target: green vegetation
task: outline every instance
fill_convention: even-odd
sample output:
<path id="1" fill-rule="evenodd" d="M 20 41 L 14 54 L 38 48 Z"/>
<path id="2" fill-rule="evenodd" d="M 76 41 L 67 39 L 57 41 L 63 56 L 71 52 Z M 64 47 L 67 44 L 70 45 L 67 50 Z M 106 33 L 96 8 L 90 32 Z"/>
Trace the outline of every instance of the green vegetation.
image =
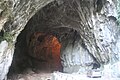
<path id="1" fill-rule="evenodd" d="M 0 16 L 1 20 L 3 18 L 7 18 L 7 21 L 13 20 L 13 16 L 11 11 L 12 3 L 8 0 L 9 1 L 4 0 L 0 0 L 0 10 L 2 10 L 2 13 L 1 11 Z M 10 43 L 12 42 L 13 38 L 12 34 L 9 32 L 4 32 L 2 36 L 0 36 L 0 42 L 4 40 L 5 40 Z M 4 30 L 5 30 L 5 29 L 4 28 Z"/>
<path id="2" fill-rule="evenodd" d="M 11 34 L 7 32 L 6 32 L 2 35 L 4 36 L 0 36 L 0 42 L 4 40 L 5 40 L 10 43 L 12 42 L 13 38 L 12 34 Z"/>

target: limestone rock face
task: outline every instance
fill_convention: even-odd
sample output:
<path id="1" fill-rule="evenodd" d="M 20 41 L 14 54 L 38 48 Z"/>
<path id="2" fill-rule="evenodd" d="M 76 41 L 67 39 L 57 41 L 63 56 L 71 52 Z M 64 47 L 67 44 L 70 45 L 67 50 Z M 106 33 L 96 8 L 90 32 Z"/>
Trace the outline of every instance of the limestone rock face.
<path id="1" fill-rule="evenodd" d="M 61 62 L 63 66 L 63 71 L 71 73 L 76 72 L 83 72 L 85 71 L 93 68 L 93 63 L 97 64 L 98 67 L 103 66 L 109 63 L 114 64 L 118 61 L 120 60 L 120 38 L 119 29 L 117 21 L 118 17 L 117 12 L 117 0 L 64 0 L 14 0 L 0 0 L 0 42 L 0 60 L 2 61 L 0 64 L 0 80 L 3 80 L 5 77 L 11 64 L 13 56 L 15 44 L 17 40 L 16 40 L 18 36 L 23 29 L 26 31 L 24 35 L 21 40 L 24 39 L 25 44 L 21 44 L 19 45 L 26 46 L 29 42 L 29 40 L 32 33 L 37 32 L 43 32 L 50 33 L 56 36 L 61 43 L 62 44 L 61 53 L 61 57 L 62 61 Z M 22 48 L 21 46 L 16 46 L 20 48 L 16 53 L 19 52 L 20 54 Z M 115 75 L 119 76 L 119 73 Z"/>
<path id="2" fill-rule="evenodd" d="M 86 73 L 86 71 L 92 69 L 93 66 L 92 66 L 94 62 L 94 59 L 93 58 L 84 47 L 85 46 L 81 44 L 83 43 L 81 40 L 79 36 L 75 39 L 77 40 L 73 43 L 73 41 L 69 41 L 65 48 L 62 52 L 62 56 L 61 56 L 63 63 L 62 61 L 63 65 L 64 68 L 63 69 L 64 72 L 73 73 L 73 72 L 76 73 Z M 65 43 L 67 43 L 66 41 Z"/>
<path id="3" fill-rule="evenodd" d="M 6 41 L 2 41 L 0 45 L 0 78 L 1 80 L 4 79 L 5 75 L 6 77 L 6 73 L 8 73 L 10 65 L 11 65 L 13 55 L 14 51 L 14 48 L 10 47 L 9 49 L 8 42 Z"/>
<path id="4" fill-rule="evenodd" d="M 4 47 L 3 44 L 3 42 L 0 43 L 1 45 L 0 49 L 3 50 L 0 54 L 1 55 L 0 57 L 0 61 L 1 59 L 2 63 L 0 63 L 0 80 L 3 80 L 5 77 L 11 64 L 13 56 L 15 43 L 16 41 L 16 39 L 21 30 L 22 30 L 30 18 L 34 15 L 36 11 L 52 1 L 54 0 L 34 0 L 36 1 L 30 0 L 25 1 L 19 0 L 0 0 L 0 31 L 3 30 L 5 35 L 7 33 L 11 35 L 9 36 L 3 36 L 1 32 L 0 35 L 1 35 L 0 37 L 0 41 L 3 40 L 7 40 L 7 42 L 4 42 L 4 44 L 8 44 L 10 41 L 10 46 Z M 13 37 L 13 39 L 12 39 L 9 38 Z M 6 39 L 10 39 L 11 40 L 8 40 Z"/>

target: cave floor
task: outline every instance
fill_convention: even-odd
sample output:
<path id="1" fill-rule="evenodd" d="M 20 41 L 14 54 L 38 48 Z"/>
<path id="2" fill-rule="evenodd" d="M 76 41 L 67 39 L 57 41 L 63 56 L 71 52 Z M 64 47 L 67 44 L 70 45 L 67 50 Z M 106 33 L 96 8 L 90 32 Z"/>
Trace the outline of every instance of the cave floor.
<path id="1" fill-rule="evenodd" d="M 116 78 L 110 78 L 109 76 L 105 76 L 100 78 L 90 78 L 85 75 L 75 74 L 77 73 L 71 74 L 70 74 L 58 72 L 57 71 L 52 73 L 50 72 L 41 71 L 39 72 L 33 72 L 32 70 L 28 70 L 26 71 L 22 74 L 15 75 L 11 78 L 6 80 L 120 80 L 118 77 L 118 79 Z"/>
<path id="2" fill-rule="evenodd" d="M 34 71 L 30 69 L 29 69 L 25 71 L 21 74 L 14 75 L 10 76 L 7 80 L 51 80 L 52 76 L 52 73 L 44 71 Z"/>

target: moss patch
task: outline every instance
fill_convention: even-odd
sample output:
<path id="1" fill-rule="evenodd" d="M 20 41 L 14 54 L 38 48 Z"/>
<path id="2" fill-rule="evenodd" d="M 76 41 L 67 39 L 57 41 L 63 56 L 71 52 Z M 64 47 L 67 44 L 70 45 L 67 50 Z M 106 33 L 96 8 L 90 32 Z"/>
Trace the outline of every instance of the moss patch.
<path id="1" fill-rule="evenodd" d="M 4 36 L 0 36 L 0 42 L 4 40 L 5 40 L 10 43 L 12 42 L 13 38 L 12 34 L 11 34 L 7 32 L 6 32 L 2 35 Z"/>

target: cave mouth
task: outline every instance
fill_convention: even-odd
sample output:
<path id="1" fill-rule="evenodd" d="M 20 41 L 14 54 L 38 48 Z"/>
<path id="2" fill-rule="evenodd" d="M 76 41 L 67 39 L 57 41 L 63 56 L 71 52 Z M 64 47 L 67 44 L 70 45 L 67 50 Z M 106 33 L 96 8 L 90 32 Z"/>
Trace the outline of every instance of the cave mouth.
<path id="1" fill-rule="evenodd" d="M 55 71 L 60 71 L 66 73 L 86 73 L 87 69 L 90 70 L 92 69 L 94 61 L 93 57 L 90 54 L 86 48 L 82 36 L 80 36 L 80 31 L 82 33 L 82 29 L 81 31 L 80 28 L 79 22 L 75 22 L 79 20 L 79 17 L 77 13 L 74 9 L 71 9 L 71 6 L 67 7 L 69 4 L 70 3 L 60 4 L 56 3 L 58 2 L 54 2 L 52 3 L 51 3 L 39 10 L 28 22 L 25 27 L 21 32 L 17 38 L 17 40 L 15 46 L 15 50 L 12 64 L 9 70 L 8 77 L 9 77 L 19 74 L 23 74 L 29 70 L 36 73 L 43 72 L 51 73 Z M 75 21 L 74 21 L 70 19 L 75 19 Z M 86 35 L 84 34 L 82 34 L 82 35 Z"/>
<path id="2" fill-rule="evenodd" d="M 51 73 L 55 71 L 59 71 L 62 72 L 63 70 L 61 62 L 60 54 L 61 48 L 61 44 L 58 40 L 56 36 L 53 35 L 48 33 L 38 32 L 34 32 L 34 33 L 30 35 L 30 38 L 26 40 L 25 36 L 26 30 L 23 30 L 19 36 L 18 35 L 17 41 L 15 47 L 15 52 L 13 57 L 13 61 L 8 73 L 8 79 L 12 79 L 14 80 L 15 76 L 19 75 L 20 74 L 24 75 L 25 74 L 31 74 L 27 72 L 31 72 L 31 71 L 38 74 L 41 73 Z M 28 43 L 26 42 L 29 41 Z"/>

